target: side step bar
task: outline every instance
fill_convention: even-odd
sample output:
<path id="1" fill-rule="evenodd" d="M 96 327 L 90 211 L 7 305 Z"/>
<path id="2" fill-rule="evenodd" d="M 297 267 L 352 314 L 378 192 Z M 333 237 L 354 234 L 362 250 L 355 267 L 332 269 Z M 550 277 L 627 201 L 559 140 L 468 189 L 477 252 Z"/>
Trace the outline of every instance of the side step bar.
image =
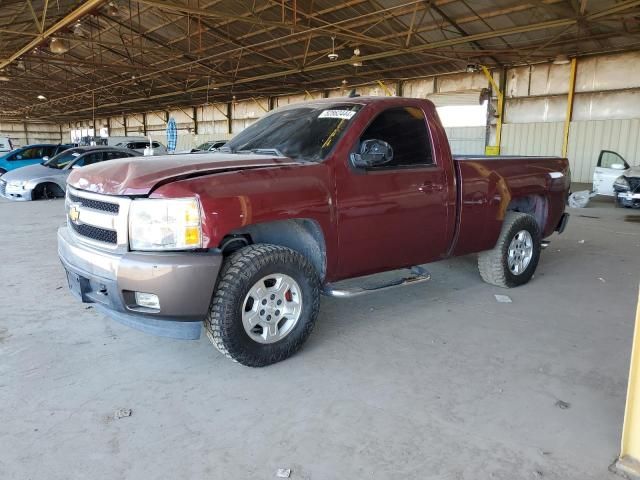
<path id="1" fill-rule="evenodd" d="M 365 287 L 359 286 L 341 289 L 336 285 L 330 283 L 325 286 L 322 294 L 336 298 L 350 298 L 375 292 L 378 292 L 394 288 L 426 282 L 431 279 L 430 273 L 425 269 L 419 266 L 413 266 L 410 270 L 413 275 L 378 285 Z"/>

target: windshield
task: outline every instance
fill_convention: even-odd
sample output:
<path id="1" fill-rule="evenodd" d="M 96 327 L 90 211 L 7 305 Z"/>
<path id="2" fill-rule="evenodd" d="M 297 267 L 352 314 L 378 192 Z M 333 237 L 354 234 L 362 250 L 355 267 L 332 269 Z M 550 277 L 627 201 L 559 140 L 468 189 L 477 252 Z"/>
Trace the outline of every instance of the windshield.
<path id="1" fill-rule="evenodd" d="M 75 161 L 82 155 L 82 151 L 74 149 L 70 149 L 62 152 L 42 164 L 48 167 L 56 169 L 65 169 L 70 168 Z"/>
<path id="2" fill-rule="evenodd" d="M 213 144 L 213 142 L 206 142 L 196 147 L 196 149 L 201 150 L 208 150 Z"/>
<path id="3" fill-rule="evenodd" d="M 339 139 L 352 119 L 360 109 L 362 105 L 350 104 L 320 105 L 316 104 L 278 110 L 269 114 L 240 133 L 218 150 L 222 152 L 243 153 L 247 152 L 282 155 L 295 159 L 318 162 L 322 161 Z"/>

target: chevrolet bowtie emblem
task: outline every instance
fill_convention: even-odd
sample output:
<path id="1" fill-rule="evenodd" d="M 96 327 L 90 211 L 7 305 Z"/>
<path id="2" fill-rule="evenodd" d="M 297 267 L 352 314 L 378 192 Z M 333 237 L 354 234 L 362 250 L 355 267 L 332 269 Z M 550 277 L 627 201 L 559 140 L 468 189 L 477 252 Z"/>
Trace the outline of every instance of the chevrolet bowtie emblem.
<path id="1" fill-rule="evenodd" d="M 69 210 L 68 214 L 69 218 L 73 223 L 77 223 L 79 219 L 80 215 L 79 205 L 77 204 L 71 204 Z"/>

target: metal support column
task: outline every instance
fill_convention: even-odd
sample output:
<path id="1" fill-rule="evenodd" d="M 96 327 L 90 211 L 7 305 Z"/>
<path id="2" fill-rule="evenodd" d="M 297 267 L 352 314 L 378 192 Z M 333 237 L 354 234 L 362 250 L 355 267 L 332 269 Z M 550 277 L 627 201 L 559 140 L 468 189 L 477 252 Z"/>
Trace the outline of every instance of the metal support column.
<path id="1" fill-rule="evenodd" d="M 616 472 L 622 474 L 625 478 L 634 479 L 640 479 L 640 295 L 639 295 L 634 334 L 633 338 L 626 405 L 621 444 L 621 452 L 619 458 L 613 467 Z"/>
<path id="2" fill-rule="evenodd" d="M 576 78 L 577 62 L 577 58 L 571 58 L 570 70 L 569 87 L 567 101 L 567 107 L 564 124 L 563 138 L 562 153 L 562 157 L 567 157 L 568 146 L 570 127 L 570 125 L 572 118 L 574 99 L 575 82 Z"/>
<path id="3" fill-rule="evenodd" d="M 504 112 L 504 94 L 503 92 L 495 81 L 490 71 L 485 66 L 481 66 L 483 72 L 490 84 L 497 98 L 496 119 L 496 128 L 495 145 L 485 147 L 485 153 L 489 155 L 500 155 L 501 138 L 501 134 Z"/>
<path id="4" fill-rule="evenodd" d="M 197 111 L 197 107 L 193 107 L 193 115 L 194 131 L 194 135 L 198 135 L 199 133 L 198 122 Z"/>
<path id="5" fill-rule="evenodd" d="M 127 122 L 126 117 L 123 113 L 123 119 L 124 135 L 125 137 L 128 136 Z"/>
<path id="6" fill-rule="evenodd" d="M 228 130 L 228 134 L 232 134 L 233 133 L 232 128 L 232 102 L 228 102 L 227 105 L 227 115 Z"/>
<path id="7" fill-rule="evenodd" d="M 144 113 L 142 114 L 143 126 L 143 134 L 146 138 L 147 134 L 147 117 L 146 113 Z"/>

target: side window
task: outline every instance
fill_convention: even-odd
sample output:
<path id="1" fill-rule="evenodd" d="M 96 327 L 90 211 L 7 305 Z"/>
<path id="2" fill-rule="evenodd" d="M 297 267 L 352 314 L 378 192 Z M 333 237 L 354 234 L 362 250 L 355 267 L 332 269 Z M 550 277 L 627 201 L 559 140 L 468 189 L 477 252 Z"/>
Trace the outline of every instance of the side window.
<path id="1" fill-rule="evenodd" d="M 153 143 L 152 141 L 152 147 L 155 148 L 159 148 L 160 146 L 160 144 L 159 143 L 154 141 Z"/>
<path id="2" fill-rule="evenodd" d="M 430 138 L 426 125 L 426 120 L 422 110 L 414 107 L 400 107 L 386 110 L 378 115 L 367 128 L 361 137 L 361 141 L 372 139 L 382 140 L 390 144 L 393 150 L 393 160 L 381 168 L 390 168 L 417 165 L 430 165 L 434 163 L 431 148 Z"/>
<path id="3" fill-rule="evenodd" d="M 76 162 L 74 166 L 85 166 L 102 161 L 103 157 L 103 153 L 101 152 L 96 152 L 94 153 L 90 153 L 85 155 L 77 162 Z"/>
<path id="4" fill-rule="evenodd" d="M 57 147 L 55 146 L 51 146 L 47 147 L 44 147 L 43 150 L 43 156 L 48 156 L 49 158 L 53 157 L 56 153 Z"/>
<path id="5" fill-rule="evenodd" d="M 31 147 L 17 153 L 14 158 L 16 160 L 27 160 L 38 159 L 42 158 L 43 154 L 43 147 Z"/>
<path id="6" fill-rule="evenodd" d="M 126 153 L 120 152 L 115 152 L 111 151 L 109 152 L 104 152 L 104 160 L 110 160 L 122 158 L 126 158 L 130 157 L 130 155 Z"/>
<path id="7" fill-rule="evenodd" d="M 617 164 L 621 164 L 628 168 L 628 165 L 621 155 L 615 152 L 606 150 L 600 152 L 600 157 L 598 162 L 598 166 L 604 168 L 612 168 L 612 165 Z"/>

